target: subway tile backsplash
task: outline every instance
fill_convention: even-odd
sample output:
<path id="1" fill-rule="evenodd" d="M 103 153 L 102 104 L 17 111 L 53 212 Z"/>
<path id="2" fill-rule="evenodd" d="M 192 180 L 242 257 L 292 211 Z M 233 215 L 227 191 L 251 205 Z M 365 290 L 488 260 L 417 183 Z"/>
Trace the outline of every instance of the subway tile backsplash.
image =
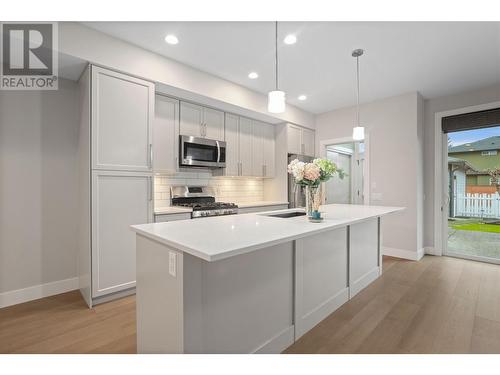
<path id="1" fill-rule="evenodd" d="M 212 177 L 210 172 L 179 172 L 174 175 L 157 175 L 154 180 L 155 194 L 155 208 L 170 206 L 170 186 L 180 185 L 197 186 L 204 186 L 208 185 L 214 188 L 217 201 L 226 202 L 242 203 L 259 201 L 263 201 L 263 180 L 258 178 L 244 177 L 237 178 L 231 177 Z"/>

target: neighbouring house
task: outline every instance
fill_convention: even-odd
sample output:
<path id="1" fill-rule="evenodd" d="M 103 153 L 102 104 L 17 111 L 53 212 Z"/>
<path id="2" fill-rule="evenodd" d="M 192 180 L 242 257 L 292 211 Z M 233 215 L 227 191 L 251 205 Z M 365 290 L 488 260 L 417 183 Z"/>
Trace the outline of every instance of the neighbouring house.
<path id="1" fill-rule="evenodd" d="M 491 178 L 487 172 L 488 169 L 492 169 L 500 166 L 500 136 L 493 136 L 474 142 L 464 144 L 448 148 L 448 155 L 453 159 L 460 159 L 465 161 L 472 167 L 466 170 L 466 192 L 473 194 L 477 193 L 494 194 L 497 190 L 491 183 Z"/>
<path id="2" fill-rule="evenodd" d="M 450 201 L 449 208 L 449 217 L 456 217 L 456 203 L 457 197 L 463 197 L 467 192 L 467 174 L 470 172 L 476 172 L 474 168 L 468 161 L 454 157 L 449 156 L 448 159 L 449 188 L 449 197 Z"/>

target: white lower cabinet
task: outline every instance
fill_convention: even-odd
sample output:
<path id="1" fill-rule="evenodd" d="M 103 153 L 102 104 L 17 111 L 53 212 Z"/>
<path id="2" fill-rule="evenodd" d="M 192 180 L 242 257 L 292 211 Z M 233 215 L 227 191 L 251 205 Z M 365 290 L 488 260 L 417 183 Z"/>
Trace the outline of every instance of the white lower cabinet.
<path id="1" fill-rule="evenodd" d="M 153 188 L 152 175 L 138 172 L 104 171 L 93 171 L 92 177 L 92 298 L 94 298 L 122 291 L 135 287 L 136 273 L 135 234 L 130 229 L 130 225 L 147 223 L 153 221 Z"/>

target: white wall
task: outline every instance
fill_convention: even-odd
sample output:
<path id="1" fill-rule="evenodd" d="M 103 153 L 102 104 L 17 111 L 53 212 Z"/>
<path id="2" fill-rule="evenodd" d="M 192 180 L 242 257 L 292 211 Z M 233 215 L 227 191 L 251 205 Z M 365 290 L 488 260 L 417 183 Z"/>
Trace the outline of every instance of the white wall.
<path id="1" fill-rule="evenodd" d="M 387 253 L 417 259 L 422 252 L 422 209 L 423 203 L 422 182 L 422 132 L 421 119 L 422 99 L 418 93 L 410 93 L 361 105 L 361 121 L 369 134 L 370 150 L 370 161 L 371 205 L 404 206 L 408 208 L 403 212 L 383 219 L 383 245 Z M 316 146 L 318 150 L 320 142 L 328 139 L 348 137 L 352 135 L 352 128 L 355 122 L 355 107 L 349 107 L 318 115 L 316 121 Z M 380 200 L 373 199 L 375 194 L 381 194 Z"/>
<path id="2" fill-rule="evenodd" d="M 424 246 L 434 247 L 434 224 L 435 220 L 434 215 L 434 173 L 435 157 L 434 153 L 435 141 L 435 113 L 440 112 L 498 101 L 500 101 L 500 85 L 494 85 L 489 87 L 448 96 L 427 100 L 424 103 L 424 187 L 425 199 L 424 214 Z"/>
<path id="3" fill-rule="evenodd" d="M 59 49 L 60 53 L 150 80 L 157 83 L 162 92 L 172 95 L 210 105 L 265 121 L 275 118 L 275 122 L 289 121 L 310 128 L 314 128 L 314 115 L 291 105 L 287 105 L 286 113 L 270 116 L 267 110 L 267 95 L 261 94 L 236 84 L 172 60 L 92 29 L 77 23 L 69 22 L 59 22 Z"/>
<path id="4" fill-rule="evenodd" d="M 78 89 L 76 83 L 60 79 L 58 91 L 0 91 L 0 305 L 2 293 L 47 283 L 76 277 L 77 271 L 77 180 L 78 106 Z"/>

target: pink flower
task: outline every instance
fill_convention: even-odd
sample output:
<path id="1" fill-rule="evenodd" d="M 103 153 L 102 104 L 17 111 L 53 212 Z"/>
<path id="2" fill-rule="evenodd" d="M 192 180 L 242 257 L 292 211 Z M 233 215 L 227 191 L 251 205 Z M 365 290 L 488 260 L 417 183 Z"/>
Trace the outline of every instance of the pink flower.
<path id="1" fill-rule="evenodd" d="M 311 163 L 307 163 L 304 168 L 304 178 L 311 181 L 314 181 L 320 178 L 320 168 L 315 164 Z"/>

